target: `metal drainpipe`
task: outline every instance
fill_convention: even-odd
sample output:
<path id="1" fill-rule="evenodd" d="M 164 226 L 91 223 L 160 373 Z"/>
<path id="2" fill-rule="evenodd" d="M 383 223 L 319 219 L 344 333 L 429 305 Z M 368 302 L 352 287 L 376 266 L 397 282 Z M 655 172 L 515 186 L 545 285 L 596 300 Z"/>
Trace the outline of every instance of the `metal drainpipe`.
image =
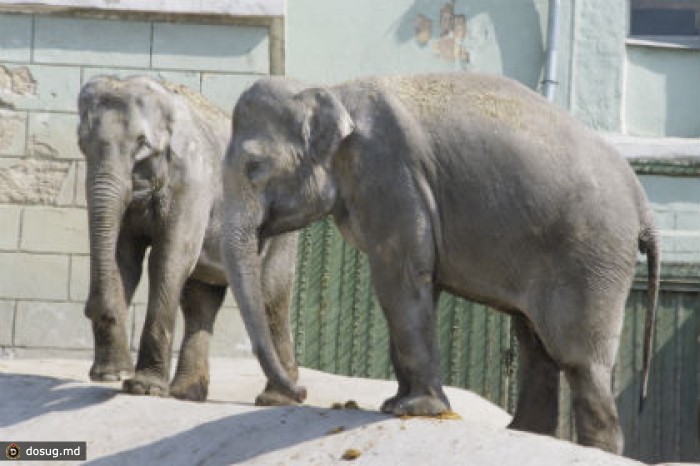
<path id="1" fill-rule="evenodd" d="M 547 45 L 542 93 L 548 100 L 553 101 L 555 88 L 559 84 L 556 80 L 557 60 L 557 47 L 558 49 L 560 23 L 559 19 L 560 13 L 560 0 L 550 0 L 549 3 Z"/>

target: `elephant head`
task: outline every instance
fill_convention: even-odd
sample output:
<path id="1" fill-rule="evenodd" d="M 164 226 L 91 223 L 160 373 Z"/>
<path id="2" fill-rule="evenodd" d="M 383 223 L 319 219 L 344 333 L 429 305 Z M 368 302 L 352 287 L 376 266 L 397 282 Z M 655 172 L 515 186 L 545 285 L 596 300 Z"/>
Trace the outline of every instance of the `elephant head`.
<path id="1" fill-rule="evenodd" d="M 86 315 L 94 320 L 98 317 L 112 319 L 126 304 L 115 255 L 122 219 L 131 201 L 155 199 L 167 189 L 171 165 L 188 150 L 189 141 L 180 136 L 186 132 L 179 131 L 179 125 L 186 125 L 189 118 L 186 106 L 155 81 L 144 77 L 134 77 L 123 80 L 114 77 L 98 76 L 84 85 L 78 99 L 80 118 L 78 130 L 78 142 L 87 164 L 86 183 L 85 187 L 88 207 L 90 246 L 90 291 L 85 310 Z"/>
<path id="2" fill-rule="evenodd" d="M 331 212 L 336 200 L 336 188 L 331 169 L 332 158 L 355 127 L 344 106 L 331 92 L 321 89 L 304 89 L 300 84 L 274 79 L 266 79 L 257 82 L 241 96 L 235 107 L 233 117 L 233 135 L 228 148 L 224 165 L 224 212 L 222 248 L 228 278 L 236 298 L 255 353 L 269 381 L 287 395 L 301 402 L 305 398 L 305 390 L 294 383 L 281 366 L 271 339 L 261 284 L 261 263 L 267 239 L 275 235 L 299 229 Z"/>

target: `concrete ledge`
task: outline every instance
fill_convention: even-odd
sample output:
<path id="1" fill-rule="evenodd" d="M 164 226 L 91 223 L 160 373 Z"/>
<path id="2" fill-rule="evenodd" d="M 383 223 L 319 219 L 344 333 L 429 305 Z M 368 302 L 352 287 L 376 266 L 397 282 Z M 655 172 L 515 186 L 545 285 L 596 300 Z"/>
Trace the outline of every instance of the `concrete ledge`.
<path id="1" fill-rule="evenodd" d="M 628 159 L 638 174 L 654 174 L 674 176 L 700 176 L 700 139 L 692 138 L 650 138 L 629 136 L 617 134 L 603 134 L 604 138 L 615 147 L 624 157 Z"/>
<path id="2" fill-rule="evenodd" d="M 117 1 L 109 0 L 6 0 L 0 4 L 0 11 L 9 11 L 23 13 L 38 13 L 71 10 L 90 10 L 179 14 L 187 14 L 250 17 L 266 17 L 285 16 L 286 8 L 286 0 L 123 0 Z"/>

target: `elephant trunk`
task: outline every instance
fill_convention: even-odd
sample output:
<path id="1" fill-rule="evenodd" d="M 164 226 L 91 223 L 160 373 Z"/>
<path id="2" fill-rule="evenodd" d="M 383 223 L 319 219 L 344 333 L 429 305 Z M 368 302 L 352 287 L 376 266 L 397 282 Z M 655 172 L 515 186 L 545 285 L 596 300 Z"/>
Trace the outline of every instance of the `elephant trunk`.
<path id="1" fill-rule="evenodd" d="M 99 318 L 112 320 L 117 319 L 117 313 L 126 310 L 126 300 L 116 259 L 117 244 L 122 220 L 131 188 L 131 178 L 127 177 L 128 183 L 111 172 L 106 171 L 102 173 L 88 173 L 86 187 L 88 209 L 90 252 L 90 290 L 85 309 L 85 315 L 94 321 Z"/>
<path id="2" fill-rule="evenodd" d="M 226 202 L 233 204 L 240 202 L 245 205 L 236 206 L 228 205 L 226 211 L 222 242 L 222 253 L 229 282 L 239 307 L 254 352 L 269 382 L 287 396 L 302 403 L 306 397 L 306 389 L 297 385 L 287 372 L 281 362 L 275 348 L 265 307 L 264 295 L 262 287 L 262 262 L 259 231 L 263 214 L 262 207 L 249 202 L 227 199 Z"/>

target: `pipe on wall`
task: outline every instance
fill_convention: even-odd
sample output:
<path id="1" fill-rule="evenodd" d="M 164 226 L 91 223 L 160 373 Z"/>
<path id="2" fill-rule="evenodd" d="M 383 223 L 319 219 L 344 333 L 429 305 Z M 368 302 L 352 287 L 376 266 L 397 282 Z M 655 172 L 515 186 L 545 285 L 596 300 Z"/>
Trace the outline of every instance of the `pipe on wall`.
<path id="1" fill-rule="evenodd" d="M 557 52 L 559 41 L 560 19 L 560 0 L 549 0 L 547 42 L 547 47 L 545 61 L 545 65 L 542 93 L 548 100 L 553 101 L 556 87 L 558 83 L 556 79 L 557 61 Z"/>

